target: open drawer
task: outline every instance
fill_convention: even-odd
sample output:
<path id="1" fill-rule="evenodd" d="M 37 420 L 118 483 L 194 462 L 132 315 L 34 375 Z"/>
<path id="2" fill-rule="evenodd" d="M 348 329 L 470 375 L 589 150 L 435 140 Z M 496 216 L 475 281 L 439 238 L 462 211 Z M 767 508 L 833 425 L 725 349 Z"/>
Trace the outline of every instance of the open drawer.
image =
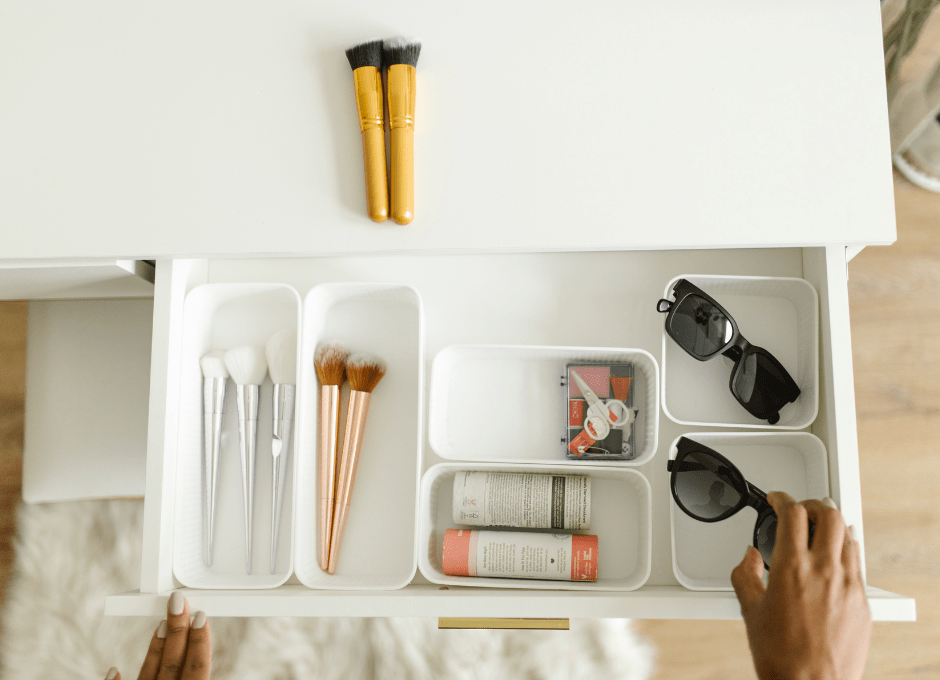
<path id="1" fill-rule="evenodd" d="M 858 527 L 864 552 L 845 254 L 844 247 L 799 249 L 643 251 L 478 255 L 437 255 L 228 260 L 164 260 L 157 263 L 141 591 L 109 596 L 105 612 L 112 615 L 161 615 L 167 593 L 181 585 L 173 576 L 173 544 L 183 302 L 188 291 L 203 283 L 254 282 L 291 284 L 302 296 L 320 283 L 352 281 L 397 283 L 414 287 L 422 297 L 426 322 L 426 366 L 443 347 L 454 344 L 495 344 L 633 347 L 661 357 L 663 319 L 654 309 L 666 283 L 679 274 L 799 277 L 811 283 L 819 294 L 819 411 L 808 431 L 820 438 L 827 452 L 830 493 L 850 523 Z M 650 462 L 634 467 L 652 486 L 652 556 L 650 577 L 642 588 L 628 592 L 613 592 L 439 587 L 418 574 L 401 590 L 367 591 L 313 590 L 302 585 L 294 576 L 279 588 L 251 591 L 182 589 L 192 606 L 212 616 L 339 616 L 739 618 L 739 607 L 732 592 L 694 592 L 680 585 L 673 574 L 667 460 L 670 443 L 685 432 L 701 431 L 701 427 L 680 425 L 661 415 L 658 450 Z M 869 598 L 875 620 L 913 620 L 914 600 L 870 587 Z M 442 460 L 429 447 L 425 427 L 421 472 Z"/>

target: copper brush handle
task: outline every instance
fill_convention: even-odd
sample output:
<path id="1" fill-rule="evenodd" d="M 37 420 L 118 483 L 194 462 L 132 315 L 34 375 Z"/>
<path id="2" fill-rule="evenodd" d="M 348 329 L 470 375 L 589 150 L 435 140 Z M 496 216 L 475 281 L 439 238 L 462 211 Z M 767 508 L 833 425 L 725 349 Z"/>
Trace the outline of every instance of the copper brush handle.
<path id="1" fill-rule="evenodd" d="M 381 72 L 375 66 L 363 66 L 353 71 L 355 83 L 357 105 L 362 135 L 363 155 L 368 215 L 374 222 L 383 222 L 388 218 L 389 209 L 384 128 L 384 107 Z"/>
<path id="2" fill-rule="evenodd" d="M 408 224 L 414 219 L 414 125 L 416 90 L 416 68 L 407 64 L 394 64 L 388 68 L 387 79 L 389 116 L 391 140 L 390 147 L 391 153 L 390 176 L 391 216 L 397 224 Z"/>
<path id="3" fill-rule="evenodd" d="M 357 470 L 371 393 L 353 390 L 350 395 L 343 448 L 340 463 L 339 484 L 336 497 L 334 518 L 329 555 L 328 573 L 335 574 L 340 548 L 347 519 Z"/>
<path id="4" fill-rule="evenodd" d="M 329 551 L 336 483 L 336 460 L 340 413 L 340 387 L 335 385 L 322 385 L 320 397 L 320 469 L 319 480 L 320 484 L 318 552 L 318 560 L 321 570 L 327 571 L 329 559 Z"/>

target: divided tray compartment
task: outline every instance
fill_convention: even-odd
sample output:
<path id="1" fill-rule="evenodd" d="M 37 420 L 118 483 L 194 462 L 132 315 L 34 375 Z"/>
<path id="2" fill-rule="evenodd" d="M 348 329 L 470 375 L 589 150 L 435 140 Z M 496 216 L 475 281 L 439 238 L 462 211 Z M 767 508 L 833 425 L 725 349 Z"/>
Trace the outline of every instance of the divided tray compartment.
<path id="1" fill-rule="evenodd" d="M 428 581 L 441 585 L 501 588 L 592 591 L 633 591 L 643 586 L 651 574 L 652 522 L 651 487 L 645 476 L 632 469 L 593 466 L 575 469 L 568 465 L 518 465 L 467 463 L 439 463 L 427 471 L 422 480 L 419 525 L 419 568 Z M 598 535 L 598 580 L 593 582 L 583 581 L 560 581 L 505 578 L 451 576 L 444 574 L 442 563 L 443 540 L 446 529 L 487 529 L 454 524 L 452 513 L 453 483 L 455 474 L 461 471 L 480 471 L 567 475 L 578 474 L 590 477 L 592 501 L 590 530 L 565 533 Z M 510 531 L 527 531 L 523 529 L 498 529 Z"/>
<path id="2" fill-rule="evenodd" d="M 258 420 L 252 543 L 252 574 L 246 574 L 244 512 L 235 387 L 231 378 L 227 383 L 219 473 L 213 563 L 212 568 L 205 564 L 203 382 L 200 359 L 210 349 L 227 349 L 241 345 L 265 345 L 272 335 L 287 328 L 300 329 L 300 296 L 287 284 L 209 284 L 195 287 L 186 298 L 183 323 L 177 452 L 177 486 L 174 522 L 173 570 L 177 579 L 187 587 L 213 589 L 255 589 L 276 587 L 286 582 L 292 571 L 292 460 L 297 449 L 297 415 L 301 406 L 295 402 L 294 436 L 284 472 L 286 476 L 274 574 L 270 573 L 271 510 L 272 494 L 271 486 L 272 382 L 269 374 L 261 388 Z"/>
<path id="3" fill-rule="evenodd" d="M 299 397 L 303 410 L 298 419 L 299 445 L 295 471 L 298 487 L 305 492 L 296 496 L 295 518 L 295 573 L 300 582 L 309 588 L 345 590 L 390 590 L 405 587 L 415 575 L 417 564 L 416 522 L 418 481 L 422 466 L 424 354 L 424 314 L 419 292 L 407 285 L 367 283 L 327 283 L 312 288 L 305 298 L 301 347 Z M 320 569 L 317 557 L 319 525 L 319 451 L 318 420 L 320 387 L 312 360 L 318 344 L 334 341 L 343 342 L 351 353 L 366 352 L 384 359 L 389 368 L 372 395 L 350 510 L 335 575 L 330 575 Z M 342 389 L 339 446 L 342 450 L 349 391 L 348 382 Z"/>
<path id="4" fill-rule="evenodd" d="M 741 333 L 750 343 L 767 349 L 783 364 L 801 390 L 800 398 L 781 409 L 779 423 L 772 425 L 751 415 L 736 400 L 729 389 L 732 361 L 722 356 L 702 362 L 687 354 L 665 331 L 665 314 L 658 315 L 662 326 L 663 410 L 670 419 L 682 425 L 799 430 L 810 426 L 817 416 L 819 395 L 819 306 L 817 292 L 808 281 L 797 278 L 684 275 L 673 278 L 667 285 L 662 298 L 673 300 L 672 289 L 678 280 L 684 278 L 715 298 L 733 317 Z"/>
<path id="5" fill-rule="evenodd" d="M 574 474 L 575 468 L 594 466 L 616 467 L 641 465 L 652 459 L 657 447 L 659 423 L 659 368 L 651 354 L 639 349 L 597 348 L 553 346 L 453 345 L 442 349 L 434 359 L 430 384 L 429 423 L 429 442 L 435 453 L 447 459 L 503 463 L 567 464 Z M 635 375 L 632 386 L 634 405 L 639 411 L 634 424 L 634 438 L 637 454 L 633 460 L 569 460 L 565 455 L 566 390 L 561 382 L 567 363 L 634 363 Z"/>
<path id="6" fill-rule="evenodd" d="M 829 496 L 827 451 L 821 440 L 807 432 L 746 433 L 688 433 L 684 436 L 711 448 L 728 458 L 741 472 L 747 480 L 765 492 L 784 491 L 799 501 Z M 708 591 L 732 591 L 730 573 L 740 562 L 747 546 L 753 544 L 753 532 L 758 513 L 748 506 L 726 520 L 710 523 L 695 520 L 679 509 L 668 490 L 670 506 L 673 570 L 679 583 L 691 590 Z M 678 437 L 670 446 L 669 459 L 675 459 Z M 666 484 L 671 482 L 671 473 L 667 473 Z"/>

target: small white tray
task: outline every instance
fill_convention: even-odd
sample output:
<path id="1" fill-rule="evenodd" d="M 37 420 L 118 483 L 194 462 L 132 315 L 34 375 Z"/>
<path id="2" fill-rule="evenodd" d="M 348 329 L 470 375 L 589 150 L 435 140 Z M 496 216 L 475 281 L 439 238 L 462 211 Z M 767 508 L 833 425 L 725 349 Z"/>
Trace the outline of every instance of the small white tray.
<path id="1" fill-rule="evenodd" d="M 274 588 L 286 582 L 292 571 L 292 459 L 297 448 L 295 411 L 295 436 L 287 467 L 275 572 L 270 574 L 272 383 L 269 375 L 262 386 L 258 420 L 252 548 L 253 574 L 246 574 L 244 512 L 234 383 L 229 379 L 226 394 L 218 486 L 213 567 L 205 564 L 203 453 L 203 377 L 199 360 L 209 349 L 226 349 L 243 344 L 263 345 L 277 332 L 287 328 L 299 329 L 300 297 L 294 289 L 284 284 L 211 284 L 195 287 L 185 300 L 181 361 L 176 507 L 174 519 L 173 572 L 182 584 L 191 588 L 242 589 Z"/>
<path id="2" fill-rule="evenodd" d="M 659 315 L 662 327 L 663 409 L 669 418 L 679 424 L 697 426 L 714 426 L 795 430 L 806 428 L 815 420 L 818 409 L 818 376 L 819 316 L 817 291 L 805 279 L 793 278 L 684 275 L 673 278 L 667 285 L 663 298 L 673 301 L 672 288 L 680 278 L 686 279 L 716 299 L 733 317 L 741 333 L 750 343 L 767 349 L 783 364 L 801 390 L 800 398 L 780 410 L 780 421 L 774 426 L 751 415 L 736 401 L 729 388 L 732 362 L 721 355 L 703 363 L 686 353 L 665 332 L 665 314 Z"/>
<path id="3" fill-rule="evenodd" d="M 304 304 L 299 393 L 303 411 L 299 419 L 299 447 L 295 472 L 299 488 L 305 490 L 296 496 L 295 571 L 300 582 L 310 588 L 353 590 L 387 590 L 405 587 L 415 575 L 417 562 L 416 523 L 418 481 L 422 466 L 424 351 L 424 315 L 420 296 L 414 288 L 399 284 L 333 283 L 316 286 L 307 294 Z M 352 500 L 336 573 L 331 576 L 319 568 L 317 557 L 318 524 L 319 454 L 318 417 L 320 387 L 313 364 L 313 355 L 318 344 L 330 341 L 342 341 L 351 352 L 369 352 L 387 361 L 388 369 L 372 396 Z M 349 390 L 347 384 L 343 391 L 339 439 L 341 448 Z"/>
<path id="4" fill-rule="evenodd" d="M 651 459 L 657 449 L 659 417 L 658 367 L 652 355 L 641 349 L 490 345 L 454 345 L 440 350 L 433 363 L 430 390 L 429 419 L 429 441 L 434 451 L 443 458 L 474 461 L 567 464 L 574 466 L 639 466 Z M 635 368 L 633 404 L 640 410 L 633 427 L 637 455 L 632 461 L 574 461 L 566 458 L 564 445 L 566 405 L 565 390 L 561 384 L 566 364 L 580 362 L 632 362 Z"/>
<path id="5" fill-rule="evenodd" d="M 445 531 L 452 528 L 469 528 L 453 523 L 452 508 L 453 482 L 455 474 L 460 471 L 488 471 L 554 474 L 574 474 L 570 466 L 550 465 L 511 465 L 464 463 L 443 463 L 431 467 L 422 478 L 419 525 L 419 568 L 430 582 L 446 585 L 503 588 L 604 591 L 632 591 L 643 586 L 650 575 L 652 539 L 651 488 L 646 478 L 637 471 L 623 468 L 591 467 L 576 472 L 591 478 L 591 530 L 573 533 L 598 535 L 598 580 L 593 582 L 451 576 L 444 574 L 442 563 L 443 539 Z"/>
<path id="6" fill-rule="evenodd" d="M 765 492 L 784 491 L 799 501 L 829 496 L 827 452 L 822 442 L 812 434 L 804 432 L 765 433 L 689 433 L 684 436 L 711 448 L 728 458 L 741 472 L 747 480 Z M 751 508 L 745 508 L 726 520 L 710 523 L 697 521 L 678 508 L 670 492 L 669 498 L 671 518 L 674 574 L 679 582 L 689 590 L 718 591 L 732 591 L 730 573 L 740 562 L 748 545 L 752 545 L 756 511 Z M 671 445 L 668 459 L 675 459 L 678 437 Z"/>

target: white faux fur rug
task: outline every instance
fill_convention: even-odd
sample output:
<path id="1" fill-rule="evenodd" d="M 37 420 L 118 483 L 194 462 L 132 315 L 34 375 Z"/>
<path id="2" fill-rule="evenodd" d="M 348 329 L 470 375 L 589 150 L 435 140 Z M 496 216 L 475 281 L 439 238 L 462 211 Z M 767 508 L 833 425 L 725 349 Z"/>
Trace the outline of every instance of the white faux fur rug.
<path id="1" fill-rule="evenodd" d="M 571 620 L 571 631 L 439 631 L 434 619 L 260 618 L 253 619 L 213 618 L 213 678 L 344 680 L 370 679 L 391 680 L 522 678 L 526 680 L 591 678 L 595 679 L 640 680 L 650 677 L 653 651 L 621 620 Z M 15 572 L 3 607 L 0 676 L 5 680 L 103 678 L 110 667 L 116 664 L 125 678 L 135 678 L 158 619 L 103 617 L 104 595 L 137 588 L 139 575 L 142 508 L 141 501 L 95 501 L 20 506 Z"/>

